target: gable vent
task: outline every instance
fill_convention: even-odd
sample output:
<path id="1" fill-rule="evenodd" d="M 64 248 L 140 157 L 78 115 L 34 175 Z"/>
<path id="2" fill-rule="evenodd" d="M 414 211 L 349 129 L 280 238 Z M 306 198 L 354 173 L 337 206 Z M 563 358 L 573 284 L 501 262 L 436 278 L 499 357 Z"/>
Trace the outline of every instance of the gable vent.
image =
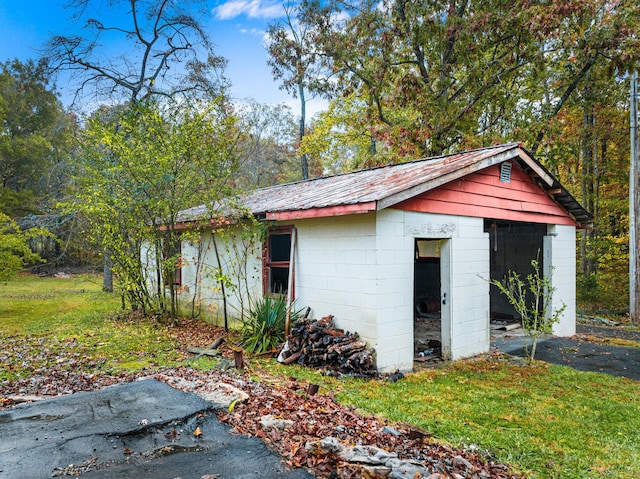
<path id="1" fill-rule="evenodd" d="M 512 167 L 511 163 L 507 161 L 508 162 L 503 162 L 500 166 L 500 181 L 503 182 L 508 183 L 510 182 L 511 172 L 511 167 Z"/>

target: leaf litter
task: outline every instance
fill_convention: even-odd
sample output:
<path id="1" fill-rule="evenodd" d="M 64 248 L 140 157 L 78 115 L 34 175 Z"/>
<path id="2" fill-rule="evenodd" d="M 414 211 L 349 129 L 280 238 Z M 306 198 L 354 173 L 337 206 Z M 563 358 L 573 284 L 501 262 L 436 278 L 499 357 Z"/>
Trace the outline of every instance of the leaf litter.
<path id="1" fill-rule="evenodd" d="M 33 338 L 6 338 L 0 360 L 20 361 L 29 372 L 29 376 L 0 381 L 0 409 L 5 409 L 25 399 L 53 397 L 83 391 L 91 391 L 150 377 L 166 382 L 173 387 L 205 396 L 214 385 L 227 384 L 245 393 L 242 398 L 234 400 L 229 407 L 218 411 L 218 420 L 231 426 L 236 433 L 258 437 L 280 454 L 285 464 L 292 468 L 304 468 L 318 478 L 345 479 L 390 477 L 388 468 L 365 463 L 348 461 L 334 450 L 328 450 L 318 446 L 328 438 L 346 447 L 363 446 L 385 451 L 398 459 L 416 466 L 422 471 L 406 477 L 436 479 L 516 479 L 523 476 L 516 475 L 507 464 L 495 463 L 480 451 L 459 449 L 438 442 L 426 434 L 415 434 L 415 429 L 401 424 L 390 425 L 379 419 L 361 414 L 353 408 L 339 404 L 331 393 L 309 395 L 306 386 L 291 378 L 277 386 L 250 379 L 247 371 L 213 369 L 205 371 L 186 366 L 135 372 L 109 372 L 101 370 L 102 361 L 88 357 L 77 342 L 68 339 L 62 348 L 45 346 Z M 182 345 L 198 344 L 205 347 L 225 332 L 221 328 L 184 319 L 169 332 Z M 284 420 L 286 428 L 267 428 L 262 426 L 265 415 Z M 225 351 L 225 356 L 232 356 L 233 351 Z"/>

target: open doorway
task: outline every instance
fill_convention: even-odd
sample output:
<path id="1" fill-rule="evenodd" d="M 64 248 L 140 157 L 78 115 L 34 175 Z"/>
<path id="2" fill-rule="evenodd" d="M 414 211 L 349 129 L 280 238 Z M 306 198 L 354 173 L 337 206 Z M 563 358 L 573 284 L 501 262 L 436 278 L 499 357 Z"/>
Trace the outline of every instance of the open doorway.
<path id="1" fill-rule="evenodd" d="M 442 356 L 442 313 L 441 309 L 442 273 L 442 248 L 445 240 L 421 239 L 415 239 L 414 272 L 414 360 L 423 361 L 439 360 Z"/>
<path id="2" fill-rule="evenodd" d="M 543 271 L 543 239 L 547 232 L 547 224 L 526 223 L 507 221 L 491 220 L 487 219 L 484 226 L 485 232 L 489 233 L 490 245 L 490 276 L 492 280 L 500 280 L 506 276 L 509 271 L 516 271 L 523 280 L 529 274 L 533 272 L 531 261 L 536 258 L 540 264 L 540 270 Z M 515 331 L 521 326 L 521 319 L 515 309 L 497 287 L 493 285 L 490 288 L 490 302 L 491 332 L 494 336 Z"/>

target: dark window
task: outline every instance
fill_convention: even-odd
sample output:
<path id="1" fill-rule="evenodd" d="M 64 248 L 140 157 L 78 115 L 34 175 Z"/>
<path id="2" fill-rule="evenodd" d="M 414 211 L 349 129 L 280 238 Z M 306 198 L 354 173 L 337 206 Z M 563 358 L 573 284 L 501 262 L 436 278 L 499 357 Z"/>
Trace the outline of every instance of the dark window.
<path id="1" fill-rule="evenodd" d="M 269 239 L 269 259 L 273 262 L 280 261 L 289 262 L 290 258 L 291 238 L 291 232 L 289 231 L 288 233 L 270 234 Z"/>
<path id="2" fill-rule="evenodd" d="M 264 271 L 263 278 L 263 286 L 265 294 L 273 293 L 280 294 L 286 294 L 288 289 L 290 265 L 291 243 L 292 227 L 288 226 L 270 230 L 268 236 L 263 256 Z"/>
<path id="3" fill-rule="evenodd" d="M 286 293 L 288 289 L 289 267 L 270 267 L 270 293 Z"/>
<path id="4" fill-rule="evenodd" d="M 174 245 L 170 245 L 169 241 L 164 242 L 163 257 L 165 260 L 170 259 L 175 264 L 175 268 L 168 267 L 163 274 L 165 286 L 169 285 L 170 281 L 173 281 L 173 284 L 180 287 L 182 283 L 181 270 L 182 263 L 181 256 L 181 240 L 178 238 Z"/>

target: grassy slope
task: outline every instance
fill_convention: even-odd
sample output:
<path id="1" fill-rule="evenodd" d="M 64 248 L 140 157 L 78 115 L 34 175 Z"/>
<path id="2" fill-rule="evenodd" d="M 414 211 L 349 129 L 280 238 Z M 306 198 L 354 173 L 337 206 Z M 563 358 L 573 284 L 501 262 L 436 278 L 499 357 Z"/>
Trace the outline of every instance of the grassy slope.
<path id="1" fill-rule="evenodd" d="M 381 381 L 335 380 L 302 368 L 281 366 L 271 360 L 253 360 L 254 372 L 273 378 L 292 376 L 322 384 L 322 392 L 333 389 L 339 401 L 356 406 L 363 411 L 430 430 L 435 437 L 458 446 L 481 448 L 498 461 L 510 463 L 536 478 L 627 478 L 640 476 L 640 383 L 599 374 L 591 374 L 539 363 L 532 367 L 520 367 L 500 356 L 450 364 L 438 369 L 417 372 L 395 383 Z M 93 371 L 139 370 L 159 365 L 174 366 L 180 364 L 176 341 L 165 328 L 148 321 L 129 322 L 110 319 L 106 315 L 119 307 L 119 297 L 100 292 L 100 279 L 93 277 L 63 279 L 22 277 L 17 281 L 0 285 L 0 332 L 3 346 L 0 352 L 0 397 L 4 380 L 45 373 L 53 355 L 57 366 Z"/>

